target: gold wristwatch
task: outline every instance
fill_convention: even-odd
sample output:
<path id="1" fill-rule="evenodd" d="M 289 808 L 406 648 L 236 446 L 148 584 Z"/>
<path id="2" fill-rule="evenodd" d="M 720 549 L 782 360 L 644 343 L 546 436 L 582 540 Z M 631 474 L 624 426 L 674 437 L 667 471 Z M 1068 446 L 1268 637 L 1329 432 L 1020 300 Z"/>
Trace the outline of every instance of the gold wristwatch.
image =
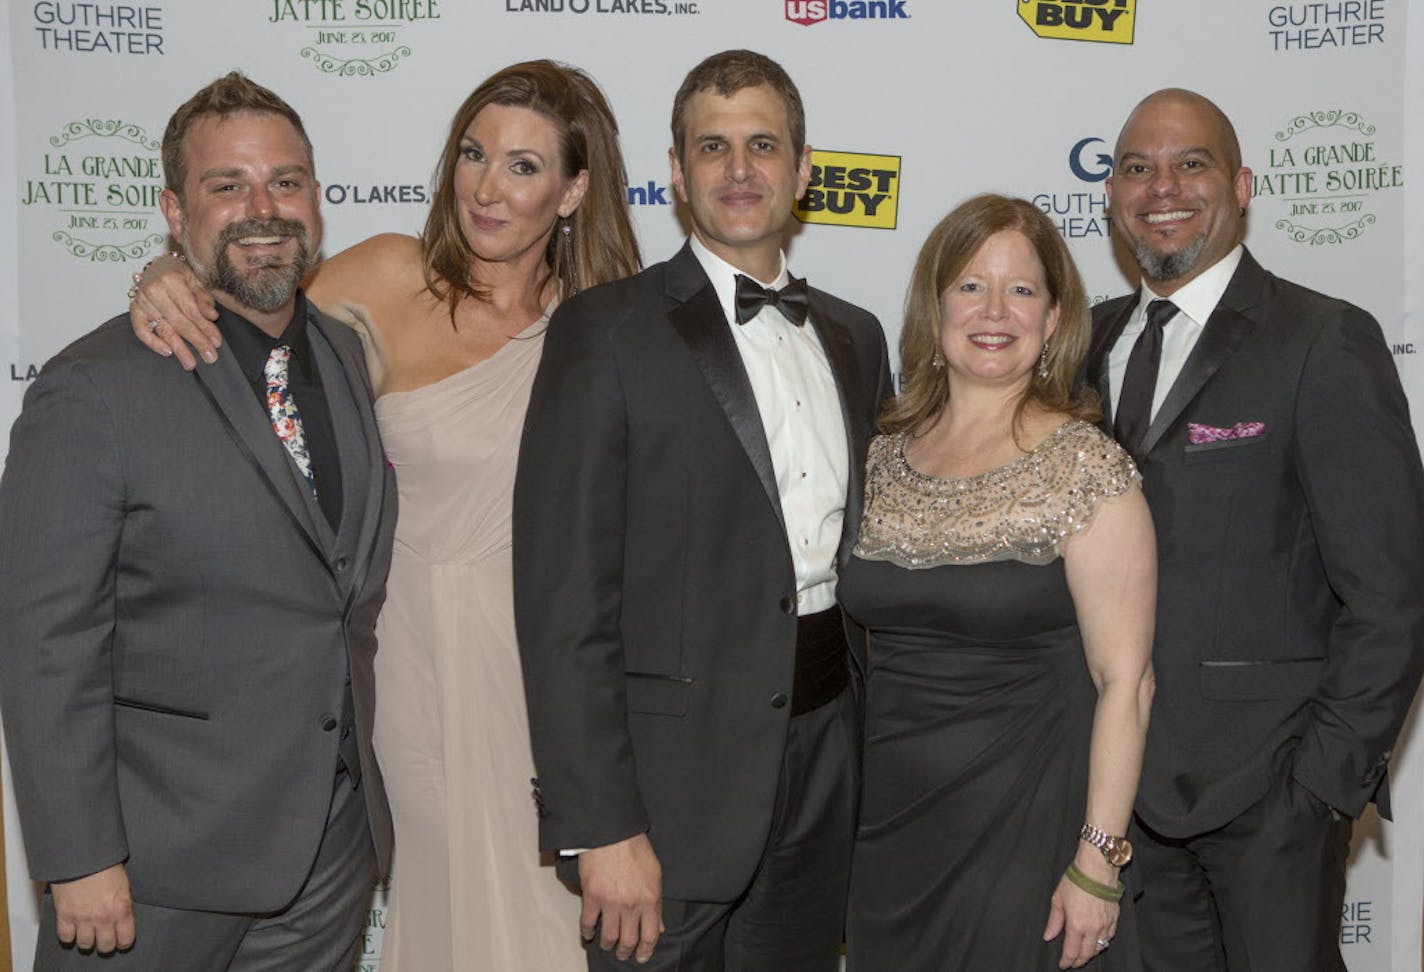
<path id="1" fill-rule="evenodd" d="M 1090 824 L 1085 823 L 1080 832 L 1080 839 L 1101 851 L 1108 863 L 1114 867 L 1121 868 L 1131 860 L 1133 852 L 1132 845 L 1126 837 L 1113 836 Z"/>

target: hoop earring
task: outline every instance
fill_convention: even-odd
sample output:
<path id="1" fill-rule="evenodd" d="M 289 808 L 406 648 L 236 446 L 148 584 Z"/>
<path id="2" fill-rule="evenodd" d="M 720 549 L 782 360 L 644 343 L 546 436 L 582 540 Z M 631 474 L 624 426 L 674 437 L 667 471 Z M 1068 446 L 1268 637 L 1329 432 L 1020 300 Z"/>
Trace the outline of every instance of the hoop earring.
<path id="1" fill-rule="evenodd" d="M 579 292 L 579 282 L 572 241 L 573 230 L 572 223 L 572 216 L 561 217 L 560 236 L 561 257 L 567 271 L 568 285 L 566 297 L 572 296 Z"/>
<path id="2" fill-rule="evenodd" d="M 1041 379 L 1047 379 L 1049 375 L 1048 362 L 1049 348 L 1049 344 L 1046 339 L 1042 347 L 1038 368 L 1038 374 Z"/>

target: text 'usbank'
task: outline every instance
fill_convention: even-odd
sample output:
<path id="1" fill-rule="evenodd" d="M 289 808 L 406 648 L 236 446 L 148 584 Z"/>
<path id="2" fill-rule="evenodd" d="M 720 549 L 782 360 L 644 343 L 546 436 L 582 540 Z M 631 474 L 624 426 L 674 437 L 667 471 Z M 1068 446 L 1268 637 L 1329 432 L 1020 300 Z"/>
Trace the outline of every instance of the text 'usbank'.
<path id="1" fill-rule="evenodd" d="M 901 20 L 910 18 L 906 8 L 908 0 L 784 0 L 786 20 L 805 26 L 829 20 Z"/>

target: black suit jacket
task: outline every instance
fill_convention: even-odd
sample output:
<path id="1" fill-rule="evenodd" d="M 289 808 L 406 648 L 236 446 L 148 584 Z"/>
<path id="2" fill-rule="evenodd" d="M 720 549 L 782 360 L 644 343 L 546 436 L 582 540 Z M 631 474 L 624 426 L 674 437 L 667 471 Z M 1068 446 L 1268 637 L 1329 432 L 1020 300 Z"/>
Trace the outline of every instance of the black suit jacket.
<path id="1" fill-rule="evenodd" d="M 1262 797 L 1278 773 L 1288 772 L 1320 799 L 1354 817 L 1378 793 L 1382 812 L 1388 813 L 1383 782 L 1391 747 L 1417 687 L 1424 659 L 1424 478 L 1405 396 L 1378 324 L 1361 309 L 1282 280 L 1264 270 L 1247 252 L 1149 429 L 1139 461 L 1157 533 L 1160 562 L 1154 663 L 1158 685 L 1136 810 L 1150 827 L 1169 836 L 1191 836 L 1224 824 Z M 1096 307 L 1091 377 L 1109 406 L 1106 356 L 1139 303 L 1133 294 Z M 1228 429 L 1240 422 L 1264 422 L 1264 435 L 1194 445 L 1188 442 L 1188 422 Z"/>
<path id="2" fill-rule="evenodd" d="M 547 850 L 605 845 L 647 830 L 662 863 L 665 895 L 686 900 L 729 900 L 745 887 L 767 838 L 789 717 L 796 630 L 796 586 L 772 463 L 752 389 L 712 284 L 687 245 L 673 259 L 627 279 L 582 292 L 559 308 L 551 321 L 528 412 L 515 488 L 513 552 L 516 614 L 539 787 L 541 846 Z M 848 437 L 851 476 L 841 555 L 854 541 L 865 452 L 877 409 L 890 388 L 884 334 L 871 314 L 814 289 L 809 310 L 837 378 Z"/>
<path id="3" fill-rule="evenodd" d="M 77 878 L 124 860 L 135 900 L 171 908 L 246 913 L 277 912 L 298 894 L 321 844 L 337 766 L 348 677 L 371 835 L 382 867 L 390 853 L 391 825 L 380 772 L 372 752 L 374 626 L 390 561 L 396 501 L 394 478 L 381 452 L 359 340 L 345 327 L 310 309 L 308 333 L 320 368 L 341 466 L 343 509 L 339 530 L 333 531 L 270 424 L 232 353 L 189 374 L 135 341 L 124 313 L 55 355 L 26 393 L 0 486 L 0 700 L 31 875 L 40 882 Z"/>

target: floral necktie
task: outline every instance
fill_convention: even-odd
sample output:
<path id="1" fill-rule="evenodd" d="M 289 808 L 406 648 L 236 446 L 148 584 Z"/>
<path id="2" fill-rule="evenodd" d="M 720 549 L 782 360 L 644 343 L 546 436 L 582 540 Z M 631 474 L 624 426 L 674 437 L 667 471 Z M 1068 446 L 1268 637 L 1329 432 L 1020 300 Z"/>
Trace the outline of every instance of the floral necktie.
<path id="1" fill-rule="evenodd" d="M 273 348 L 264 367 L 267 408 L 272 427 L 303 475 L 315 496 L 316 488 L 313 471 L 300 417 L 289 387 L 289 371 L 291 348 L 285 344 Z"/>

